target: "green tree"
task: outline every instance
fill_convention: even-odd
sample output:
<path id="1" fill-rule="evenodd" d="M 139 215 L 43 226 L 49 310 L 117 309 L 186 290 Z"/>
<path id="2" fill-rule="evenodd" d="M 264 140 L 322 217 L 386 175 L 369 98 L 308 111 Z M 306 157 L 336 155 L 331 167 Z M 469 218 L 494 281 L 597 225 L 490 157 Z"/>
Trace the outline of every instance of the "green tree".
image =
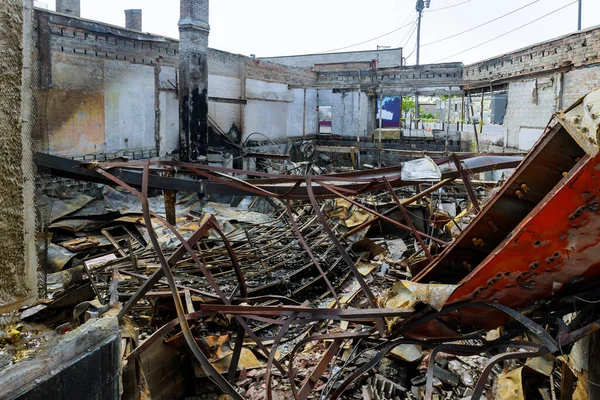
<path id="1" fill-rule="evenodd" d="M 402 100 L 402 111 L 403 113 L 407 113 L 410 111 L 414 111 L 415 107 L 415 101 L 413 97 L 403 97 Z"/>

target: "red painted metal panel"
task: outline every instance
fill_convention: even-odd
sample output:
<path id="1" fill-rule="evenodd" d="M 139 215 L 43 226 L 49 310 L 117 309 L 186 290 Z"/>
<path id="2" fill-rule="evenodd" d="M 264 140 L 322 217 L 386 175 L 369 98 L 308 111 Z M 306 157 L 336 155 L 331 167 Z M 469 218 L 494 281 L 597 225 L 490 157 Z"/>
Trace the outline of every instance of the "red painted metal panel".
<path id="1" fill-rule="evenodd" d="M 471 273 L 462 280 L 459 287 L 448 300 L 448 304 L 466 301 L 477 301 L 496 302 L 514 308 L 526 307 L 536 301 L 547 299 L 570 286 L 579 284 L 586 280 L 600 277 L 600 155 L 593 158 L 588 156 L 581 160 L 580 165 L 536 207 L 524 221 Z M 461 315 L 461 322 L 476 326 L 485 327 L 498 324 L 497 320 L 488 318 L 481 310 L 474 312 L 467 310 Z"/>

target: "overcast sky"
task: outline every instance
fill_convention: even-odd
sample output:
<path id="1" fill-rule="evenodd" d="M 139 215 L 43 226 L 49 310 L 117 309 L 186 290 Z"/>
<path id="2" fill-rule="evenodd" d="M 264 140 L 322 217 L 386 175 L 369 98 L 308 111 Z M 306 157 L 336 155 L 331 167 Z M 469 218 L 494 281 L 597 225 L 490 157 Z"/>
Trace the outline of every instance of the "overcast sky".
<path id="1" fill-rule="evenodd" d="M 416 21 L 415 0 L 211 0 L 210 5 L 210 47 L 244 55 L 254 54 L 258 57 L 322 52 L 347 47 L 398 30 L 390 34 L 358 46 L 348 48 L 343 51 L 376 49 L 377 45 L 402 47 L 410 65 L 415 63 L 416 32 L 412 23 Z M 475 62 L 577 30 L 577 2 L 549 16 L 479 47 L 469 49 L 528 23 L 573 2 L 569 0 L 431 0 L 431 8 L 423 14 L 421 64 L 445 61 L 461 61 L 467 64 Z M 144 31 L 178 38 L 179 0 L 81 0 L 81 17 L 124 26 L 124 9 L 143 8 Z M 583 28 L 600 24 L 600 0 L 583 0 Z M 524 6 L 522 10 L 472 31 L 435 44 L 429 44 L 482 24 Z M 54 0 L 36 0 L 37 4 L 53 10 L 56 6 Z"/>

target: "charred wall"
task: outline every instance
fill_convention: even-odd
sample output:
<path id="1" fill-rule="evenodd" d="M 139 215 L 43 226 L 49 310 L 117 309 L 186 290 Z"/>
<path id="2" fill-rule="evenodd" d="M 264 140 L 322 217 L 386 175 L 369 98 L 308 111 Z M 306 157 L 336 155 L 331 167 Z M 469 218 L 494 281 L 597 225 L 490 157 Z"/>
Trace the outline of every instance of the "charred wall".
<path id="1" fill-rule="evenodd" d="M 2 206 L 4 221 L 0 226 L 0 259 L 0 313 L 32 302 L 37 296 L 36 289 L 35 222 L 33 197 L 34 168 L 32 162 L 30 141 L 28 135 L 32 119 L 32 93 L 28 73 L 31 69 L 31 55 L 29 46 L 31 42 L 31 1 L 13 0 L 0 0 L 0 7 L 0 51 L 0 202 Z"/>
<path id="2" fill-rule="evenodd" d="M 91 159 L 114 158 L 117 154 L 136 159 L 169 154 L 178 149 L 179 113 L 178 99 L 179 75 L 179 41 L 43 10 L 36 10 L 36 29 L 40 70 L 40 102 L 43 114 L 40 130 L 47 132 L 48 152 L 62 156 Z M 315 86 L 316 74 L 308 70 L 280 65 L 218 50 L 208 49 L 209 82 L 208 103 L 210 117 L 226 132 L 235 126 L 238 131 L 250 133 L 263 130 L 268 120 L 260 116 L 265 115 L 281 118 L 274 133 L 285 139 L 290 127 L 295 126 L 294 135 L 301 135 L 305 132 L 316 134 L 316 103 L 304 106 L 304 95 L 292 96 L 295 86 Z M 248 80 L 277 84 L 290 93 L 281 102 L 272 102 L 268 94 L 263 98 L 246 99 Z M 305 114 L 307 130 L 300 125 Z"/>

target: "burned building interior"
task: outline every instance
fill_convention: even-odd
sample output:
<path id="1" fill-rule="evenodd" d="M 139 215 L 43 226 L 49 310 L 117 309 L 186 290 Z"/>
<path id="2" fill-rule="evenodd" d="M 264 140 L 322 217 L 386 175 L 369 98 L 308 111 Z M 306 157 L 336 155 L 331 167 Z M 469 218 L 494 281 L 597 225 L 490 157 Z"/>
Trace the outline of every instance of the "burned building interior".
<path id="1" fill-rule="evenodd" d="M 258 58 L 209 48 L 209 0 L 180 0 L 179 40 L 144 32 L 143 9 L 124 10 L 124 27 L 82 18 L 80 0 L 56 0 L 56 11 L 34 6 L 32 0 L 0 0 L 0 199 L 3 214 L 0 245 L 0 399 L 204 399 L 512 399 L 600 399 L 600 120 L 600 26 L 583 29 L 473 64 L 459 62 L 407 65 L 402 48 Z"/>

